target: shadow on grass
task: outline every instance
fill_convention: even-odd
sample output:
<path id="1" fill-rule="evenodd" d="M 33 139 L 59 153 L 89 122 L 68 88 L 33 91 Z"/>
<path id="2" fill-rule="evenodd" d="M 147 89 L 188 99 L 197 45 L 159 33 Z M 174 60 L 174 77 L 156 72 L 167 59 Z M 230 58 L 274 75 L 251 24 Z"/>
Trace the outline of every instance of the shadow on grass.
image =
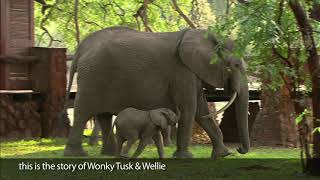
<path id="1" fill-rule="evenodd" d="M 196 158 L 195 159 L 169 159 L 159 160 L 155 146 L 152 145 L 147 147 L 141 156 L 142 159 L 134 160 L 130 160 L 116 159 L 112 157 L 100 155 L 101 147 L 101 141 L 99 146 L 91 146 L 87 145 L 88 139 L 84 138 L 83 148 L 89 153 L 89 157 L 63 157 L 63 153 L 66 141 L 65 139 L 39 139 L 31 140 L 9 141 L 1 141 L 1 175 L 0 179 L 47 179 L 69 179 L 76 175 L 78 179 L 162 179 L 193 179 L 197 178 L 208 179 L 271 179 L 275 177 L 278 179 L 304 179 L 308 177 L 297 175 L 300 171 L 300 162 L 297 149 L 271 148 L 266 147 L 260 148 L 253 148 L 251 152 L 245 155 L 235 153 L 225 158 L 219 158 L 214 160 L 206 158 L 211 156 L 211 145 L 192 145 L 190 148 Z M 166 165 L 166 170 L 144 170 L 116 171 L 110 172 L 106 170 L 86 170 L 73 172 L 67 171 L 43 171 L 25 170 L 21 171 L 17 169 L 19 162 L 39 163 L 44 162 L 71 164 L 79 164 L 84 162 L 103 163 L 115 164 L 117 162 L 127 163 L 130 162 L 134 163 L 139 162 L 160 162 Z M 165 157 L 170 158 L 177 147 L 173 145 L 165 148 Z M 132 154 L 136 147 L 135 144 L 130 153 Z M 230 149 L 235 152 L 234 146 Z M 156 158 L 154 159 L 143 159 L 145 158 Z"/>
<path id="2" fill-rule="evenodd" d="M 7 165 L 3 168 L 2 166 L 1 173 L 2 179 L 47 179 L 69 179 L 76 176 L 76 179 L 159 179 L 194 179 L 198 178 L 205 179 L 270 179 L 274 178 L 279 179 L 311 179 L 313 178 L 304 176 L 302 177 L 298 176 L 299 169 L 299 161 L 295 159 L 284 160 L 278 159 L 223 159 L 223 158 L 214 160 L 210 159 L 166 159 L 162 160 L 154 159 L 125 160 L 121 159 L 105 159 L 88 157 L 90 158 L 68 158 L 60 159 L 56 158 L 50 159 L 2 159 L 2 163 Z M 73 172 L 69 170 L 60 171 L 56 170 L 41 170 L 37 171 L 33 170 L 18 170 L 18 164 L 22 162 L 33 164 L 37 163 L 38 164 L 46 163 L 53 164 L 74 164 L 78 165 L 87 162 L 102 164 L 106 163 L 115 165 L 117 163 L 125 164 L 132 163 L 158 163 L 165 164 L 165 170 L 139 170 L 135 169 L 131 170 L 122 170 L 116 169 L 111 172 L 107 169 L 85 170 L 77 170 Z"/>

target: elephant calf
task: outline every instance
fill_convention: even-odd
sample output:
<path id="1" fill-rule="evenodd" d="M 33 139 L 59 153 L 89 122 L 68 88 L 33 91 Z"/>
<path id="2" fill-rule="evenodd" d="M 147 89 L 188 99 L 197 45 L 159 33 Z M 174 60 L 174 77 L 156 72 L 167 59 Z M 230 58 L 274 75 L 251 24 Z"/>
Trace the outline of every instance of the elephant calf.
<path id="1" fill-rule="evenodd" d="M 128 153 L 133 143 L 138 139 L 140 139 L 139 144 L 133 156 L 131 157 L 135 158 L 139 156 L 142 152 L 148 143 L 153 139 L 158 150 L 159 158 L 163 158 L 163 142 L 160 130 L 168 128 L 168 125 L 174 125 L 177 123 L 180 116 L 180 112 L 178 109 L 176 115 L 172 110 L 165 108 L 161 108 L 148 111 L 144 111 L 133 108 L 127 108 L 119 113 L 115 120 L 116 132 L 116 136 L 118 143 L 118 147 L 119 155 L 123 157 L 128 157 Z M 123 144 L 126 140 L 127 142 L 126 146 L 122 149 Z"/>

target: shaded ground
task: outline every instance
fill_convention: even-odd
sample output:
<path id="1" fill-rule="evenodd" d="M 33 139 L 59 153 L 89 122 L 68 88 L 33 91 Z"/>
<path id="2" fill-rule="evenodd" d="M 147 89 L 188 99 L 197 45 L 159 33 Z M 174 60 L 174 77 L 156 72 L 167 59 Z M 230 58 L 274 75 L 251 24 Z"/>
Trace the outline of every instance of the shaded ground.
<path id="1" fill-rule="evenodd" d="M 98 171 L 79 171 L 75 172 L 63 171 L 19 171 L 17 168 L 19 162 L 49 161 L 48 162 L 80 163 L 85 161 L 105 163 L 106 162 L 113 163 L 117 161 L 124 161 L 126 160 L 113 159 L 110 157 L 100 155 L 101 144 L 95 147 L 88 146 L 86 137 L 83 144 L 85 149 L 89 153 L 89 158 L 65 158 L 62 156 L 65 143 L 65 139 L 45 139 L 31 140 L 9 141 L 1 142 L 1 179 L 55 179 L 59 176 L 59 179 L 70 179 L 71 176 L 77 176 L 77 179 L 106 179 L 110 178 L 115 179 L 190 179 L 198 178 L 207 179 L 271 179 L 276 177 L 278 179 L 305 179 L 310 177 L 298 175 L 301 170 L 298 149 L 259 147 L 253 147 L 249 154 L 241 155 L 236 152 L 236 146 L 231 146 L 230 148 L 233 154 L 225 158 L 220 158 L 215 160 L 209 159 L 211 152 L 211 147 L 207 145 L 192 145 L 190 149 L 196 159 L 180 160 L 175 160 L 169 159 L 161 160 L 162 163 L 166 164 L 166 171 L 118 171 L 114 172 Z M 158 158 L 156 149 L 153 145 L 149 145 L 140 157 L 144 158 Z M 170 158 L 177 147 L 173 145 L 164 149 L 166 153 L 165 157 Z M 161 162 L 158 159 L 142 159 L 142 161 L 154 161 Z"/>

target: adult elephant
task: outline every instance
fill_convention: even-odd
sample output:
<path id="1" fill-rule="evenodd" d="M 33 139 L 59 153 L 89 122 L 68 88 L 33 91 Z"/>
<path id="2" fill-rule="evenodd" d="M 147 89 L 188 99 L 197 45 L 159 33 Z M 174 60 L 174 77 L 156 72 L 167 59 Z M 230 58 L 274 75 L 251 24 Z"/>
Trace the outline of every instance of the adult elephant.
<path id="1" fill-rule="evenodd" d="M 217 88 L 227 87 L 235 98 L 237 122 L 242 145 L 237 151 L 242 154 L 247 153 L 250 145 L 248 131 L 248 85 L 243 62 L 231 55 L 229 47 L 219 44 L 214 35 L 210 33 L 205 39 L 205 30 L 185 30 L 177 32 L 156 33 L 140 32 L 124 27 L 110 27 L 91 34 L 80 44 L 71 67 L 70 80 L 68 87 L 68 95 L 71 87 L 74 72 L 78 72 L 77 84 L 78 88 L 75 100 L 74 124 L 71 130 L 64 153 L 65 156 L 83 156 L 88 155 L 81 146 L 83 130 L 88 119 L 93 116 L 97 117 L 102 129 L 103 143 L 102 154 L 115 155 L 115 146 L 109 145 L 114 143 L 114 138 L 107 142 L 107 137 L 111 127 L 113 115 L 128 107 L 133 107 L 143 110 L 149 110 L 159 108 L 168 108 L 175 110 L 177 106 L 181 112 L 181 117 L 178 123 L 177 142 L 177 149 L 173 156 L 179 158 L 188 158 L 193 156 L 188 150 L 192 129 L 194 119 L 204 129 L 211 139 L 213 147 L 211 157 L 227 156 L 229 152 L 224 144 L 221 130 L 209 114 L 207 102 L 203 93 L 203 82 L 207 83 Z M 215 63 L 210 63 L 213 56 L 218 58 Z"/>

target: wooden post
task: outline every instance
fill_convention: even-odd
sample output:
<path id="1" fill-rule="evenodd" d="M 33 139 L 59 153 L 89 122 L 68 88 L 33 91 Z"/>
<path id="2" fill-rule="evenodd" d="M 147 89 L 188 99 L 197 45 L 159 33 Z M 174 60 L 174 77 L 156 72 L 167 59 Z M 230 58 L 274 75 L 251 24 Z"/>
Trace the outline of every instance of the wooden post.
<path id="1" fill-rule="evenodd" d="M 42 120 L 42 137 L 48 137 L 57 136 L 61 137 L 67 135 L 69 130 L 69 125 L 67 122 L 62 129 L 58 128 L 58 117 L 63 108 L 65 100 L 66 88 L 66 48 L 32 48 L 32 55 L 39 58 L 38 62 L 32 66 L 32 86 L 34 91 L 42 92 L 45 98 L 42 104 L 42 114 L 41 112 Z"/>

